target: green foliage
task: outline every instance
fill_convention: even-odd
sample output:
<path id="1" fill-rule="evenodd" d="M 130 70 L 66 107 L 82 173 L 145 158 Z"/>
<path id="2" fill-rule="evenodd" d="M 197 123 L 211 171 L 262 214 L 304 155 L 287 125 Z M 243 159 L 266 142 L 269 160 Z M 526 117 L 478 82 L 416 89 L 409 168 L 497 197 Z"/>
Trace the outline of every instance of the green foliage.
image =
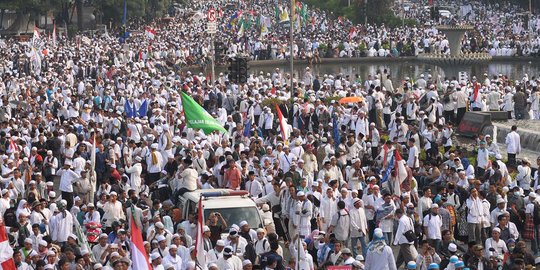
<path id="1" fill-rule="evenodd" d="M 363 43 L 360 43 L 358 49 L 363 52 L 366 51 L 367 51 L 367 47 L 365 43 L 361 42 Z"/>
<path id="2" fill-rule="evenodd" d="M 331 97 L 326 97 L 324 100 L 325 104 L 329 105 L 329 103 L 330 105 L 333 99 L 336 103 L 337 102 L 343 97 L 337 96 L 329 96 Z"/>
<path id="3" fill-rule="evenodd" d="M 264 107 L 269 107 L 274 113 L 276 112 L 275 109 L 276 105 L 280 106 L 283 102 L 283 101 L 277 98 L 270 98 L 266 99 L 261 102 L 261 106 Z"/>
<path id="4" fill-rule="evenodd" d="M 68 3 L 68 0 L 0 0 L 0 9 L 4 9 L 17 11 L 26 14 L 42 14 L 46 13 L 50 11 L 56 12 L 60 10 L 63 4 Z"/>
<path id="5" fill-rule="evenodd" d="M 393 0 L 350 0 L 350 7 L 349 5 L 349 0 L 306 0 L 307 4 L 317 8 L 331 12 L 331 16 L 337 17 L 338 16 L 343 16 L 349 19 L 355 23 L 364 23 L 366 14 L 368 23 L 383 24 L 393 27 L 401 26 L 403 22 L 402 22 L 401 18 L 395 16 L 393 12 L 390 8 L 393 3 Z M 404 21 L 405 25 L 414 25 L 417 23 L 413 20 L 408 19 Z"/>
<path id="6" fill-rule="evenodd" d="M 100 9 L 103 13 L 103 19 L 105 23 L 111 21 L 115 23 L 120 23 L 122 19 L 123 14 L 124 0 L 100 0 L 96 2 L 96 8 Z M 146 11 L 147 1 L 145 0 L 128 0 L 127 3 L 127 13 L 128 19 L 133 18 L 139 18 L 144 16 Z"/>
<path id="7" fill-rule="evenodd" d="M 166 15 L 168 9 L 171 4 L 172 0 L 127 0 L 127 14 L 128 20 L 133 19 L 145 18 L 149 20 L 162 17 Z M 96 8 L 101 10 L 103 13 L 103 19 L 105 23 L 111 21 L 116 24 L 120 24 L 123 14 L 124 0 L 97 0 L 95 3 Z"/>
<path id="8" fill-rule="evenodd" d="M 319 46 L 319 54 L 322 56 L 326 56 L 328 49 L 329 49 L 327 44 L 323 43 L 320 43 Z"/>
<path id="9" fill-rule="evenodd" d="M 401 17 L 398 17 L 392 14 L 386 14 L 382 16 L 378 16 L 376 17 L 371 21 L 377 24 L 382 24 L 383 22 L 386 26 L 393 27 L 399 27 L 403 25 L 408 26 L 414 26 L 416 23 L 416 21 L 409 19 L 402 20 Z"/>

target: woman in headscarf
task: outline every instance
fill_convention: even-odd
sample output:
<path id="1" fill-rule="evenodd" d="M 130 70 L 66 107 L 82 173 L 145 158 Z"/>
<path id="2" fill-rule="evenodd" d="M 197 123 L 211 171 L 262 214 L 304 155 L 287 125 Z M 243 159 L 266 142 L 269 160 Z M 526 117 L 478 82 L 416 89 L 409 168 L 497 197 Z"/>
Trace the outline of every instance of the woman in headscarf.
<path id="1" fill-rule="evenodd" d="M 391 247 L 385 243 L 385 238 L 381 229 L 377 227 L 374 231 L 373 239 L 368 246 L 367 256 L 365 263 L 365 270 L 397 270 L 393 253 Z"/>
<path id="2" fill-rule="evenodd" d="M 17 217 L 19 217 L 21 213 L 25 213 L 27 215 L 25 216 L 30 216 L 31 212 L 31 211 L 28 206 L 28 204 L 26 200 L 22 199 L 19 203 L 16 212 Z"/>

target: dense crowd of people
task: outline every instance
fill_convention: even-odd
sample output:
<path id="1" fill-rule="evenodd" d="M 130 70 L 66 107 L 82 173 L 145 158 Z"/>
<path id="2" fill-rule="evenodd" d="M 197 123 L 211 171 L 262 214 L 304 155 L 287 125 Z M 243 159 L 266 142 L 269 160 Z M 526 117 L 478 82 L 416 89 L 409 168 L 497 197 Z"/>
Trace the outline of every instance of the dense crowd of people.
<path id="1" fill-rule="evenodd" d="M 331 266 L 348 266 L 352 269 L 533 269 L 540 266 L 540 184 L 536 167 L 540 162 L 523 157 L 518 126 L 513 126 L 504 143 L 505 155 L 489 134 L 478 134 L 471 146 L 460 144 L 455 131 L 467 111 L 507 111 L 509 118 L 540 120 L 540 79 L 526 74 L 521 78 L 509 78 L 502 74 L 487 74 L 464 81 L 427 74 L 392 82 L 391 70 L 382 70 L 374 74 L 314 74 L 308 67 L 291 83 L 291 76 L 277 68 L 271 73 L 251 74 L 246 84 L 232 83 L 224 72 L 212 81 L 202 74 L 179 69 L 201 60 L 208 52 L 209 36 L 199 31 L 205 23 L 181 11 L 168 26 L 148 25 L 158 31 L 153 37 L 134 31 L 124 42 L 106 35 L 54 40 L 36 37 L 29 43 L 7 39 L 0 53 L 0 159 L 1 171 L 0 212 L 16 269 L 135 269 L 132 250 L 133 222 L 142 233 L 145 251 L 152 269 L 266 269 L 325 269 Z M 197 215 L 181 216 L 177 198 L 188 191 L 216 188 L 247 191 L 265 219 L 262 228 L 253 228 L 245 221 L 234 224 L 214 212 L 205 218 L 202 230 L 206 263 L 202 265 L 195 255 Z M 225 132 L 188 128 L 180 93 L 187 93 L 225 127 Z M 304 32 L 308 50 L 321 39 L 336 40 L 333 29 L 349 22 L 331 21 L 324 12 L 315 13 L 315 25 L 328 24 L 328 31 L 319 33 L 313 28 Z M 257 59 L 259 53 L 246 44 L 268 42 L 247 34 L 241 38 L 223 31 L 219 34 L 231 54 L 250 53 Z M 255 1 L 252 6 L 256 12 L 274 12 L 270 5 Z M 281 46 L 280 31 L 270 32 L 276 46 Z M 286 57 L 286 48 L 269 54 Z M 204 10 L 206 4 L 197 4 L 192 8 Z M 354 98 L 353 102 L 344 102 L 342 98 Z"/>

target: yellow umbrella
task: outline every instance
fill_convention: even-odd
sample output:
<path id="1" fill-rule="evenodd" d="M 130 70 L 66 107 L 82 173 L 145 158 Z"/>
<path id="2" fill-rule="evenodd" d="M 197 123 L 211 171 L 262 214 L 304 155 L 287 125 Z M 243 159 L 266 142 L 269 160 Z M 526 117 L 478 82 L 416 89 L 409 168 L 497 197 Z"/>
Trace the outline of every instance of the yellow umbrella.
<path id="1" fill-rule="evenodd" d="M 349 103 L 356 103 L 361 102 L 363 101 L 363 97 L 353 96 L 349 97 L 345 97 L 340 99 L 339 102 L 340 104 Z"/>

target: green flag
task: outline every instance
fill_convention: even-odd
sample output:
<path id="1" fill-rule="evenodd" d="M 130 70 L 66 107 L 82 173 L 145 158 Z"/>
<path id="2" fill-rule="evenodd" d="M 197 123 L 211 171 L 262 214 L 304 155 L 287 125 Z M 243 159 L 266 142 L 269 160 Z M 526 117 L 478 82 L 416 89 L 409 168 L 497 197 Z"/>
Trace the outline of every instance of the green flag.
<path id="1" fill-rule="evenodd" d="M 197 129 L 202 129 L 205 134 L 209 134 L 214 131 L 218 130 L 226 133 L 227 131 L 224 127 L 207 112 L 192 98 L 183 91 L 181 95 L 184 114 L 187 122 L 187 127 Z"/>

